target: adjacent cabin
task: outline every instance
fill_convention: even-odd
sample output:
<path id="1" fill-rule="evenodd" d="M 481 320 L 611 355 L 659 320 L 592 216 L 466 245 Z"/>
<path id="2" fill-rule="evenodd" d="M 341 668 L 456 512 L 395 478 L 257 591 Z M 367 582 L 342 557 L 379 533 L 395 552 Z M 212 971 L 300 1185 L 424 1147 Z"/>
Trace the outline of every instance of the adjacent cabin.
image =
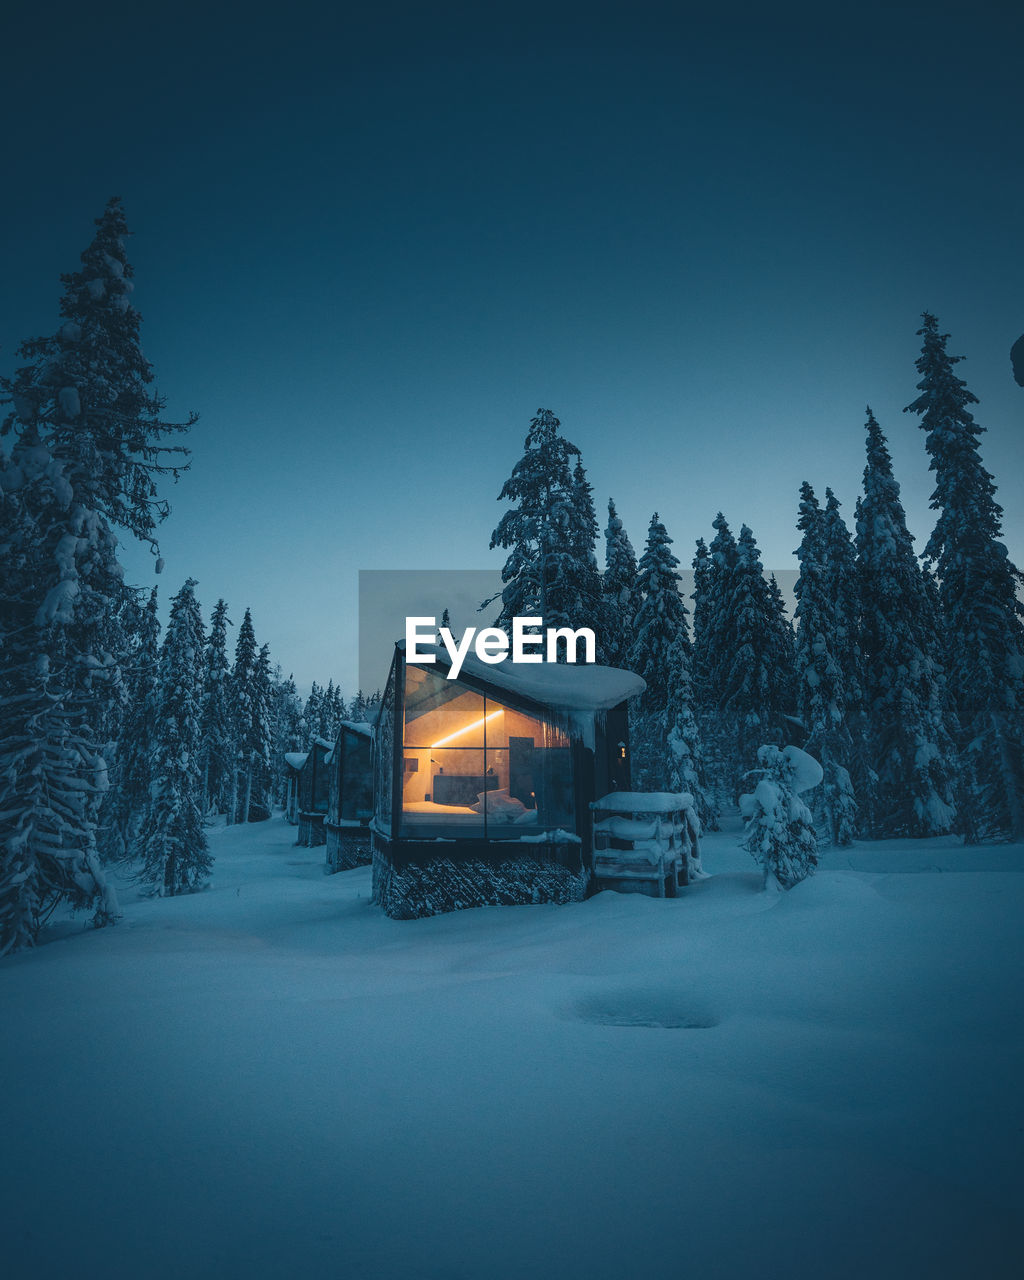
<path id="1" fill-rule="evenodd" d="M 468 656 L 456 680 L 447 678 L 451 661 L 444 647 L 426 648 L 436 659 L 429 665 L 406 663 L 404 643 L 397 644 L 377 723 L 372 830 L 374 899 L 394 918 L 413 918 L 469 906 L 581 900 L 593 877 L 592 803 L 601 796 L 630 789 L 627 700 L 643 691 L 644 681 L 634 673 L 593 665 L 486 663 Z"/>
<path id="2" fill-rule="evenodd" d="M 326 835 L 324 824 L 329 806 L 331 779 L 330 756 L 334 744 L 320 738 L 313 738 L 304 762 L 298 772 L 297 789 L 298 845 L 305 847 L 315 847 L 325 843 Z"/>
<path id="3" fill-rule="evenodd" d="M 368 722 L 342 721 L 328 761 L 330 776 L 328 808 L 324 823 L 327 869 L 334 872 L 368 864 L 371 860 L 369 824 L 373 814 L 372 727 Z"/>

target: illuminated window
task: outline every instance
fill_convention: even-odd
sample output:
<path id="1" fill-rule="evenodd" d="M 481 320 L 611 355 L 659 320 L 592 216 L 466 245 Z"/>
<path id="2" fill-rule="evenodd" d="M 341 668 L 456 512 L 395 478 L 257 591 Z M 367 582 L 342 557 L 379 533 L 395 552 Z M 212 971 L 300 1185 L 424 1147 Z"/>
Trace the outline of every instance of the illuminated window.
<path id="1" fill-rule="evenodd" d="M 554 723 L 525 714 L 422 667 L 407 667 L 401 775 L 402 795 L 402 835 L 413 838 L 461 838 L 514 839 L 557 828 L 575 830 L 570 743 L 566 732 Z"/>

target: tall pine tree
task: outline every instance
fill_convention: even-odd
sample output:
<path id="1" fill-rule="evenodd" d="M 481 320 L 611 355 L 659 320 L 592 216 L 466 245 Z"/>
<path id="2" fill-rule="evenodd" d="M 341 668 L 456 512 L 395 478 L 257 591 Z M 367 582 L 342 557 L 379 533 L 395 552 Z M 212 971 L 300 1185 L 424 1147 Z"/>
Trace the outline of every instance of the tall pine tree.
<path id="1" fill-rule="evenodd" d="M 540 617 L 546 627 L 589 626 L 587 617 L 581 614 L 582 580 L 587 576 L 579 555 L 586 536 L 579 528 L 580 492 L 573 475 L 572 462 L 581 451 L 560 434 L 560 421 L 550 410 L 540 409 L 530 425 L 522 455 L 499 494 L 499 500 L 513 503 L 492 534 L 490 547 L 510 550 L 502 572 L 501 611 L 495 624 L 511 633 L 512 617 Z"/>
<path id="2" fill-rule="evenodd" d="M 976 787 L 974 825 L 979 832 L 1024 839 L 1024 611 L 1017 593 L 1024 576 L 1011 561 L 1001 537 L 1002 508 L 995 500 L 996 486 L 980 457 L 981 428 L 968 407 L 978 401 L 953 370 L 962 357 L 947 354 L 948 335 L 940 333 L 936 317 L 926 312 L 919 333 L 924 342 L 916 367 L 922 379 L 916 386 L 921 393 L 905 410 L 919 415 L 936 483 L 930 505 L 940 513 L 924 554 L 934 564 L 949 645 L 949 678 L 955 694 L 962 740 Z"/>
<path id="3" fill-rule="evenodd" d="M 0 476 L 0 561 L 3 565 L 2 644 L 0 648 L 0 775 L 4 783 L 0 822 L 0 954 L 32 944 L 43 924 L 62 900 L 79 909 L 98 904 L 96 923 L 111 922 L 118 914 L 116 895 L 102 871 L 96 840 L 96 818 L 106 785 L 106 766 L 94 729 L 100 718 L 96 703 L 110 677 L 110 666 L 87 646 L 99 624 L 107 597 L 87 580 L 92 557 L 108 565 L 114 539 L 106 522 L 97 516 L 82 520 L 79 537 L 67 536 L 67 512 L 74 495 L 63 468 L 30 427 L 18 437 Z"/>
<path id="4" fill-rule="evenodd" d="M 236 751 L 234 801 L 232 821 L 245 823 L 249 820 L 250 808 L 262 761 L 264 741 L 264 709 L 260 694 L 257 671 L 259 657 L 250 610 L 246 608 L 236 641 L 235 659 L 231 680 L 231 691 L 233 734 Z"/>
<path id="5" fill-rule="evenodd" d="M 708 798 L 701 743 L 693 711 L 690 672 L 690 645 L 685 604 L 678 588 L 678 560 L 671 550 L 672 541 L 656 512 L 651 520 L 646 545 L 638 566 L 638 586 L 641 602 L 635 623 L 635 639 L 629 655 L 629 668 L 642 676 L 647 686 L 639 701 L 632 732 L 634 784 L 646 790 L 688 791 L 693 795 L 702 824 L 710 823 L 715 813 Z"/>
<path id="6" fill-rule="evenodd" d="M 170 617 L 161 652 L 159 710 L 152 772 L 151 797 L 140 838 L 144 877 L 163 895 L 170 896 L 199 889 L 208 877 L 212 866 L 203 823 L 203 788 L 200 723 L 203 682 L 203 623 L 194 592 L 195 580 L 189 579 L 172 601 Z"/>
<path id="7" fill-rule="evenodd" d="M 801 566 L 795 592 L 797 598 L 795 651 L 799 716 L 807 729 L 806 750 L 821 763 L 824 782 L 812 792 L 811 805 L 819 835 L 828 844 L 843 846 L 852 843 L 856 830 L 856 803 L 850 771 L 855 749 L 847 720 L 847 696 L 837 628 L 837 615 L 826 572 L 826 528 L 823 513 L 809 483 L 801 486 L 798 527 L 804 536 L 796 553 Z"/>
<path id="8" fill-rule="evenodd" d="M 822 575 L 825 595 L 833 610 L 834 624 L 833 631 L 834 655 L 841 671 L 845 698 L 845 720 L 851 736 L 852 755 L 849 766 L 853 791 L 859 802 L 858 831 L 865 831 L 868 816 L 873 810 L 871 799 L 875 778 L 871 763 L 868 717 L 865 704 L 863 655 L 861 645 L 861 579 L 853 537 L 840 512 L 840 504 L 831 488 L 825 488 L 826 501 L 823 513 L 823 548 Z"/>
<path id="9" fill-rule="evenodd" d="M 635 637 L 635 621 L 642 599 L 637 580 L 638 567 L 634 550 L 615 508 L 613 500 L 608 501 L 608 524 L 605 532 L 606 546 L 605 570 L 602 581 L 605 626 L 604 645 L 605 660 L 612 666 L 627 667 Z"/>
<path id="10" fill-rule="evenodd" d="M 129 860 L 136 856 L 138 835 L 150 798 L 159 709 L 160 625 L 158 615 L 157 590 L 154 586 L 139 619 L 137 644 L 126 672 L 128 698 L 118 750 L 120 765 L 119 775 L 108 796 L 111 802 L 105 816 L 109 825 L 107 849 L 109 856 Z"/>
<path id="11" fill-rule="evenodd" d="M 721 813 L 735 804 L 736 789 L 735 728 L 724 704 L 729 666 L 737 641 L 730 604 L 738 555 L 736 541 L 723 514 L 719 512 L 714 521 L 715 536 L 709 549 L 699 540 L 694 561 L 695 583 L 694 606 L 694 670 L 697 717 L 703 743 L 713 806 Z"/>
<path id="12" fill-rule="evenodd" d="M 743 524 L 736 547 L 736 556 L 722 605 L 725 615 L 721 628 L 726 646 L 719 660 L 718 691 L 718 714 L 727 738 L 732 740 L 732 796 L 738 795 L 743 775 L 754 765 L 758 749 L 765 744 L 782 745 L 788 736 L 787 716 L 792 712 L 792 633 L 777 584 L 765 579 L 758 547 L 749 527 Z"/>
<path id="13" fill-rule="evenodd" d="M 119 666 L 127 648 L 122 624 L 127 593 L 116 557 L 115 527 L 124 528 L 156 549 L 155 528 L 168 509 L 157 495 L 157 477 L 182 465 L 186 451 L 165 441 L 192 423 L 171 424 L 161 420 L 162 401 L 149 389 L 154 375 L 139 346 L 139 315 L 131 303 L 132 271 L 125 252 L 127 230 L 119 201 L 109 203 L 78 271 L 63 276 L 62 323 L 54 335 L 25 342 L 18 352 L 26 362 L 1 388 L 13 408 L 2 429 L 16 437 L 11 459 L 4 467 L 5 502 L 3 525 L 12 556 L 6 593 L 20 612 L 20 625 L 5 632 L 0 650 L 0 683 L 9 694 L 0 726 L 0 766 L 9 784 L 4 809 L 5 842 L 0 882 L 42 886 L 38 895 L 18 890 L 13 899 L 34 904 L 6 915 L 12 947 L 32 938 L 45 912 L 63 896 L 77 905 L 99 900 L 98 923 L 117 914 L 95 855 L 97 818 L 105 786 L 107 742 L 124 696 Z"/>
<path id="14" fill-rule="evenodd" d="M 230 671 L 227 654 L 228 605 L 219 598 L 212 614 L 210 630 L 204 653 L 204 672 L 200 726 L 204 809 L 223 813 L 229 807 L 237 750 L 234 740 L 231 706 Z"/>
<path id="15" fill-rule="evenodd" d="M 858 507 L 857 544 L 862 590 L 862 640 L 874 786 L 868 823 L 873 836 L 925 836 L 949 833 L 957 826 L 957 761 L 947 722 L 948 708 L 944 674 L 938 658 L 940 643 L 934 627 L 934 614 L 909 533 L 885 438 L 869 407 L 867 414 L 867 463 L 864 474 L 864 495 Z"/>

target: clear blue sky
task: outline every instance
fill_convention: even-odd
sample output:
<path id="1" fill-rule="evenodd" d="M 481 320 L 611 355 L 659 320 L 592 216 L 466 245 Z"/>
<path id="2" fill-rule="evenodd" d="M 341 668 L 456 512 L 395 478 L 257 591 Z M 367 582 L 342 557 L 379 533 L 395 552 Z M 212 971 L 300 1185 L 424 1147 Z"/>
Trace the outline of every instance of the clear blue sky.
<path id="1" fill-rule="evenodd" d="M 1024 19 L 1007 3 L 764 7 L 640 3 L 624 5 L 408 5 L 222 9 L 218 5 L 29 7 L 4 19 L 5 287 L 0 312 L 0 362 L 10 370 L 19 339 L 54 327 L 60 271 L 72 269 L 109 194 L 125 198 L 145 344 L 172 417 L 197 408 L 193 468 L 170 495 L 174 511 L 163 530 L 166 594 L 194 574 L 206 612 L 224 594 L 236 623 L 250 604 L 258 636 L 298 679 L 355 681 L 357 570 L 484 568 L 501 562 L 486 546 L 501 511 L 496 497 L 538 406 L 553 408 L 582 452 L 599 501 L 612 494 L 637 548 L 658 509 L 685 563 L 718 509 L 755 529 L 769 567 L 791 568 L 798 484 L 833 485 L 851 518 L 863 461 L 864 404 L 870 403 L 887 431 L 918 543 L 931 528 L 923 434 L 902 407 L 913 398 L 920 311 L 936 311 L 980 404 L 985 460 L 999 482 L 1011 555 L 1024 560 L 1024 394 L 1011 380 L 1008 349 L 1024 328 Z M 153 582 L 148 556 L 125 551 L 132 578 Z"/>

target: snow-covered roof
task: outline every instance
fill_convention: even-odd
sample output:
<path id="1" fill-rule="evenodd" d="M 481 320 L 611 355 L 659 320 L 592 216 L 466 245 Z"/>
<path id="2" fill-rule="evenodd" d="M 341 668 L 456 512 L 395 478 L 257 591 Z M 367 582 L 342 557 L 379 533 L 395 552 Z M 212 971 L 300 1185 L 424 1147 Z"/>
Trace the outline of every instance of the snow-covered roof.
<path id="1" fill-rule="evenodd" d="M 333 742 L 320 737 L 313 737 L 313 743 L 330 751 L 333 747 L 334 743 Z"/>
<path id="2" fill-rule="evenodd" d="M 633 672 L 597 664 L 514 663 L 508 658 L 494 664 L 484 663 L 471 654 L 465 658 L 460 675 L 465 674 L 546 706 L 570 711 L 591 712 L 609 709 L 642 692 L 647 687 L 643 678 Z M 419 643 L 419 652 L 436 654 L 438 668 L 447 669 L 450 665 L 450 657 L 445 647 Z M 403 639 L 397 646 L 404 651 Z"/>
<path id="3" fill-rule="evenodd" d="M 357 734 L 368 737 L 372 737 L 373 727 L 371 723 L 358 721 L 342 720 L 339 727 L 345 728 Z"/>
<path id="4" fill-rule="evenodd" d="M 293 770 L 300 771 L 305 764 L 308 757 L 308 752 L 288 752 L 283 756 L 286 762 Z"/>

